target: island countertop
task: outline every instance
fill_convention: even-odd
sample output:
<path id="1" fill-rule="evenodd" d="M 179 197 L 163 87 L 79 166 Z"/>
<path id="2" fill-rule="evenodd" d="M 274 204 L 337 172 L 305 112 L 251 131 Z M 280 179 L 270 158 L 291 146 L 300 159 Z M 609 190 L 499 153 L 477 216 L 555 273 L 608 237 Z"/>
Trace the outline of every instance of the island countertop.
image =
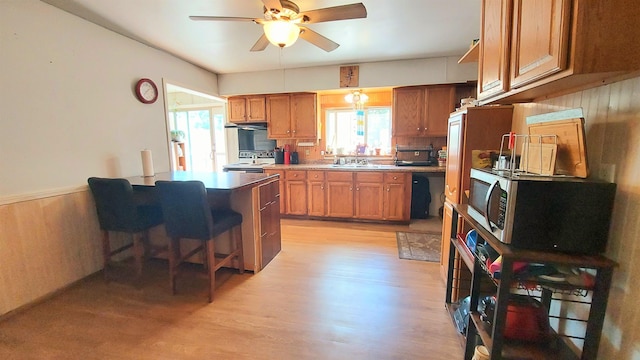
<path id="1" fill-rule="evenodd" d="M 320 170 L 343 171 L 373 171 L 392 172 L 429 173 L 444 174 L 446 167 L 432 166 L 402 166 L 378 164 L 355 165 L 351 164 L 347 165 L 321 164 L 292 164 L 288 165 L 278 164 L 268 165 L 263 167 L 265 171 L 272 170 Z"/>
<path id="2" fill-rule="evenodd" d="M 165 181 L 184 181 L 197 180 L 203 182 L 206 188 L 210 190 L 238 190 L 253 187 L 259 184 L 266 182 L 272 178 L 276 178 L 278 175 L 270 175 L 262 173 L 215 172 L 202 172 L 180 171 L 174 171 L 170 172 L 161 172 L 152 177 L 148 177 L 136 176 L 127 178 L 133 186 L 154 186 L 156 181 L 160 180 Z"/>

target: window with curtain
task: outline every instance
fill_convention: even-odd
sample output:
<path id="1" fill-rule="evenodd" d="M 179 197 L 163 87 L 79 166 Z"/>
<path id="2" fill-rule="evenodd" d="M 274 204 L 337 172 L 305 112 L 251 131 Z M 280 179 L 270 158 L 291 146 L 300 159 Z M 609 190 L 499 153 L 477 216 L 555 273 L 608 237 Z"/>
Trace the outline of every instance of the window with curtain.
<path id="1" fill-rule="evenodd" d="M 360 110 L 352 109 L 327 109 L 325 114 L 326 142 L 326 154 L 353 155 L 357 153 L 363 155 L 386 155 L 390 154 L 391 148 L 391 107 L 369 107 Z"/>

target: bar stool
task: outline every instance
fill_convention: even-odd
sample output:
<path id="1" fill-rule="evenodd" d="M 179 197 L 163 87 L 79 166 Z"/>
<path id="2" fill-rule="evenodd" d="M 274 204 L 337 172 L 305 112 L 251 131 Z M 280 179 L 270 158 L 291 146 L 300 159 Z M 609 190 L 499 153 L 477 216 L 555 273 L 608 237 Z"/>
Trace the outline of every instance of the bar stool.
<path id="1" fill-rule="evenodd" d="M 102 234 L 103 261 L 104 265 L 103 271 L 105 280 L 108 280 L 108 268 L 111 261 L 111 257 L 132 247 L 136 264 L 137 277 L 140 277 L 143 267 L 143 259 L 145 255 L 149 255 L 163 250 L 163 248 L 153 248 L 149 242 L 149 229 L 164 223 L 160 204 L 146 203 L 141 203 L 136 200 L 133 189 L 128 180 L 121 179 L 90 177 L 88 183 L 94 199 L 98 218 Z M 109 236 L 109 232 L 122 232 L 132 235 L 132 242 L 112 250 Z"/>
<path id="2" fill-rule="evenodd" d="M 160 200 L 164 217 L 167 235 L 171 238 L 169 248 L 170 285 L 173 294 L 176 294 L 176 278 L 180 264 L 190 257 L 199 252 L 204 252 L 204 264 L 208 274 L 209 282 L 209 302 L 212 302 L 215 288 L 215 271 L 224 265 L 232 266 L 235 258 L 238 263 L 239 274 L 244 272 L 241 226 L 242 222 L 242 215 L 229 209 L 217 210 L 212 210 L 208 202 L 206 190 L 203 183 L 199 181 L 155 181 L 156 187 Z M 214 243 L 220 235 L 228 231 L 230 232 L 231 241 L 235 247 L 229 254 L 221 254 L 215 253 Z M 202 240 L 200 246 L 186 254 L 182 255 L 180 249 L 180 239 L 189 239 Z"/>

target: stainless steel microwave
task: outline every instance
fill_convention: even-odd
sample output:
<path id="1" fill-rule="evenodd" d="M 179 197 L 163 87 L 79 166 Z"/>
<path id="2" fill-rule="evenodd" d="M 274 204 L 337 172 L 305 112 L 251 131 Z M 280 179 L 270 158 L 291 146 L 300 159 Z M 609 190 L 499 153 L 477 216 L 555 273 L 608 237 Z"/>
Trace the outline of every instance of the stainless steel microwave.
<path id="1" fill-rule="evenodd" d="M 596 254 L 605 252 L 616 188 L 616 184 L 568 177 L 526 176 L 510 175 L 510 172 L 484 169 L 471 169 L 468 214 L 500 241 L 522 249 L 569 252 L 587 254 Z"/>

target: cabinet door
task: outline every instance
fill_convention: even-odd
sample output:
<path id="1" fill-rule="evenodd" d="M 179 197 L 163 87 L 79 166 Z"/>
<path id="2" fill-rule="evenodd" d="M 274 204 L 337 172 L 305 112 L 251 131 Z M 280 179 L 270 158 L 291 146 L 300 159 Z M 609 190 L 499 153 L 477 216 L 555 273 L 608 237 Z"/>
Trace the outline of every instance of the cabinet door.
<path id="1" fill-rule="evenodd" d="M 326 176 L 327 214 L 329 217 L 352 218 L 354 214 L 353 174 L 352 172 L 332 171 L 327 171 Z"/>
<path id="2" fill-rule="evenodd" d="M 440 269 L 440 273 L 442 278 L 446 284 L 448 270 L 449 254 L 451 243 L 450 238 L 451 240 L 452 233 L 451 229 L 453 217 L 453 210 L 452 206 L 449 202 L 445 201 L 443 208 L 443 220 L 442 235 L 441 248 Z"/>
<path id="3" fill-rule="evenodd" d="M 512 0 L 482 0 L 482 7 L 479 63 L 478 86 L 478 98 L 483 99 L 506 92 L 509 86 L 509 63 L 511 7 Z"/>
<path id="4" fill-rule="evenodd" d="M 398 88 L 393 90 L 393 109 L 392 130 L 393 136 L 419 136 L 423 130 L 423 112 L 424 92 L 422 88 Z"/>
<path id="5" fill-rule="evenodd" d="M 308 194 L 308 215 L 313 216 L 326 216 L 326 203 L 324 173 L 323 171 L 313 171 L 311 170 L 307 172 L 308 176 L 307 188 Z"/>
<path id="6" fill-rule="evenodd" d="M 240 123 L 246 122 L 246 99 L 243 97 L 231 97 L 228 101 L 229 122 Z"/>
<path id="7" fill-rule="evenodd" d="M 317 128 L 316 105 L 316 94 L 299 93 L 301 94 L 291 94 L 291 124 L 292 138 L 313 139 L 317 139 Z"/>
<path id="8" fill-rule="evenodd" d="M 383 217 L 385 220 L 406 221 L 410 220 L 410 180 L 411 174 L 387 173 L 384 176 L 384 210 Z"/>
<path id="9" fill-rule="evenodd" d="M 296 215 L 307 215 L 307 190 L 306 181 L 302 180 L 286 180 L 287 194 L 286 199 L 287 207 L 287 214 Z"/>
<path id="10" fill-rule="evenodd" d="M 376 219 L 378 220 L 383 218 L 383 203 L 384 199 L 383 195 L 384 191 L 383 180 L 383 173 L 357 172 L 355 175 L 355 217 L 361 219 Z"/>
<path id="11" fill-rule="evenodd" d="M 262 122 L 266 121 L 266 101 L 265 96 L 250 96 L 252 97 L 247 97 L 246 101 L 247 113 L 247 122 Z"/>
<path id="12" fill-rule="evenodd" d="M 436 136 L 443 137 L 447 135 L 447 124 L 450 113 L 454 111 L 455 107 L 455 86 L 438 86 L 434 87 L 429 87 L 425 88 L 424 105 L 424 134 L 428 136 Z"/>
<path id="13" fill-rule="evenodd" d="M 516 88 L 544 77 L 566 69 L 568 64 L 569 39 L 571 0 L 515 0 L 513 14 L 511 57 L 511 77 L 510 88 Z"/>
<path id="14" fill-rule="evenodd" d="M 268 138 L 291 138 L 290 115 L 290 98 L 288 94 L 286 95 L 270 95 L 266 97 L 266 105 L 268 128 Z"/>
<path id="15" fill-rule="evenodd" d="M 457 114 L 449 119 L 448 126 L 447 153 L 445 180 L 445 195 L 446 199 L 455 204 L 459 203 L 460 199 L 459 188 L 460 188 L 462 160 L 463 133 L 464 127 L 463 121 L 465 116 L 464 114 Z"/>

